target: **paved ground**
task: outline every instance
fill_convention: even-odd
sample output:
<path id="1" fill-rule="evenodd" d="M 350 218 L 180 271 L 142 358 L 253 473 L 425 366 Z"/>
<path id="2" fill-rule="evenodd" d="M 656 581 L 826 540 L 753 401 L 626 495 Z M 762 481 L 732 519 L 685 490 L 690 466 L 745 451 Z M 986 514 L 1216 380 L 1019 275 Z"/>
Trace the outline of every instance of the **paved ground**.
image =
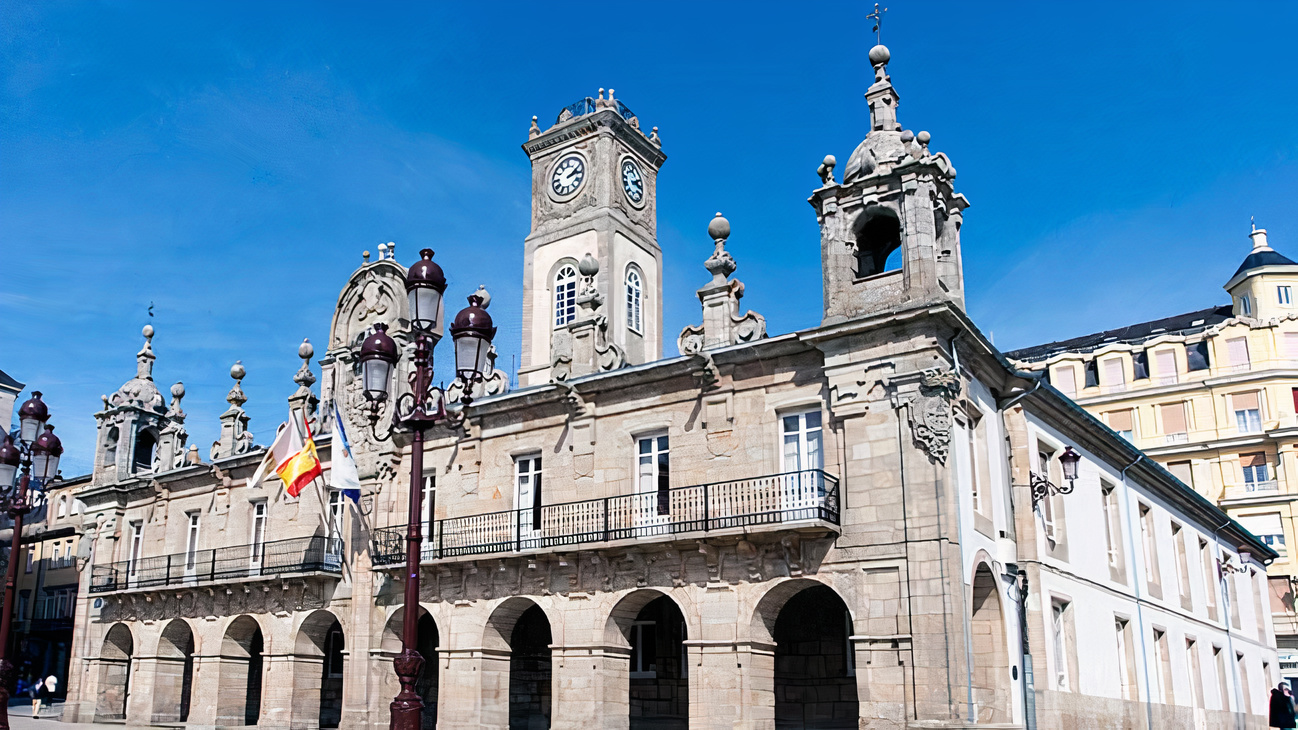
<path id="1" fill-rule="evenodd" d="M 42 710 L 40 720 L 32 718 L 30 701 L 25 699 L 14 699 L 9 706 L 9 717 L 12 730 L 38 730 L 42 727 L 46 730 L 53 730 L 57 728 L 75 728 L 79 730 L 91 728 L 113 728 L 117 730 L 122 730 L 122 724 L 84 724 L 62 723 L 59 719 L 63 706 L 62 702 L 55 703 L 52 707 L 47 705 Z"/>

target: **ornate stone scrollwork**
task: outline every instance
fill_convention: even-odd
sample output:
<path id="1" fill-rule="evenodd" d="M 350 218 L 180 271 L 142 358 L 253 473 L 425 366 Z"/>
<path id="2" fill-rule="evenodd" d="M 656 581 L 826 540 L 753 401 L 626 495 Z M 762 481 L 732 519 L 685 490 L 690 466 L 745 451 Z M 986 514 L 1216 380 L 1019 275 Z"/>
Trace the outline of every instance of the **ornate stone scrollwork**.
<path id="1" fill-rule="evenodd" d="M 909 420 L 915 442 L 937 463 L 945 464 L 949 454 L 953 422 L 951 403 L 958 395 L 961 388 L 958 374 L 947 368 L 934 366 L 911 376 L 918 387 L 910 392 L 897 395 L 897 407 L 907 406 L 909 414 Z"/>

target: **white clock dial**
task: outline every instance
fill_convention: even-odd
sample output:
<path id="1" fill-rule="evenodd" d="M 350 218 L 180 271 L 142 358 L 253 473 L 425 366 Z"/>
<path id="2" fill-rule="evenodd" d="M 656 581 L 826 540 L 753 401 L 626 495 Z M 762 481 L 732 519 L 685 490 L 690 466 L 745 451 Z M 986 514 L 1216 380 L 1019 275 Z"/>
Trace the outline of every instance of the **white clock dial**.
<path id="1" fill-rule="evenodd" d="M 643 175 L 637 163 L 631 159 L 624 159 L 621 165 L 621 174 L 623 189 L 628 199 L 635 204 L 639 204 L 644 200 L 645 184 Z"/>
<path id="2" fill-rule="evenodd" d="M 571 195 L 582 185 L 585 175 L 585 163 L 582 157 L 574 154 L 564 158 L 554 167 L 551 177 L 550 185 L 555 196 L 564 197 Z"/>

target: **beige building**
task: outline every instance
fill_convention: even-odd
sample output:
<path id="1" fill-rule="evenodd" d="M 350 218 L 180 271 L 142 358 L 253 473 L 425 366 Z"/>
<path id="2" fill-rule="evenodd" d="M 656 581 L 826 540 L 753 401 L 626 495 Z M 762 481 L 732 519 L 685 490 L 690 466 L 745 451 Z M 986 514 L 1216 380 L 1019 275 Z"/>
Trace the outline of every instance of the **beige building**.
<path id="1" fill-rule="evenodd" d="M 1298 497 L 1298 314 L 1293 295 L 1298 288 L 1298 265 L 1270 247 L 1265 229 L 1252 230 L 1252 250 L 1225 285 L 1231 304 L 1007 353 L 1022 368 L 1047 373 L 1051 383 L 1162 464 L 1182 481 L 1216 503 L 1280 555 L 1269 567 L 1269 599 L 1285 676 L 1298 681 L 1298 617 L 1295 613 L 1293 581 L 1298 565 L 1286 546 L 1295 544 L 1294 505 Z"/>
<path id="2" fill-rule="evenodd" d="M 968 201 L 954 190 L 951 160 L 899 124 L 886 47 L 871 49 L 870 130 L 836 178 L 837 160 L 826 157 L 810 200 L 820 227 L 825 317 L 806 331 L 768 335 L 762 316 L 743 309 L 726 219 L 711 221 L 699 325 L 684 328 L 672 357 L 660 357 L 660 251 L 653 237 L 660 140 L 618 99 L 589 98 L 565 108 L 547 130 L 534 122 L 525 149 L 534 165 L 533 228 L 524 248 L 525 388 L 492 368 L 460 427 L 432 429 L 425 444 L 418 650 L 428 659 L 418 682 L 426 728 L 666 728 L 1263 727 L 1267 690 L 1278 678 L 1272 626 L 1263 608 L 1264 564 L 1277 554 L 1038 377 L 1013 368 L 964 314 L 960 230 Z M 382 439 L 365 415 L 356 352 L 379 323 L 407 350 L 411 340 L 402 268 L 388 246 L 350 275 L 338 300 L 320 372 L 320 414 L 306 344 L 290 407 L 316 424 L 326 477 L 293 498 L 277 480 L 250 482 L 265 451 L 250 438 L 237 365 L 220 436 L 206 460 L 186 442 L 179 384 L 168 406 L 154 383 L 151 327 L 133 379 L 104 401 L 94 477 L 81 489 L 90 566 L 82 573 L 68 720 L 215 726 L 384 728 L 397 685 L 391 662 L 400 647 L 410 441 Z M 363 487 L 355 503 L 329 486 L 345 432 Z M 407 355 L 392 382 L 406 383 Z"/>

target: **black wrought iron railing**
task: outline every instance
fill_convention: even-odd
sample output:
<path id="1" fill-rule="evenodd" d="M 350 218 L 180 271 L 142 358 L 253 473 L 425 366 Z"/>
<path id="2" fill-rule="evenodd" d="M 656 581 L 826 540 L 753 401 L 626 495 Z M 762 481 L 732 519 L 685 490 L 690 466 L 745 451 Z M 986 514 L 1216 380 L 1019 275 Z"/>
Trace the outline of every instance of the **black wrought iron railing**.
<path id="1" fill-rule="evenodd" d="M 439 520 L 425 528 L 420 560 L 492 553 L 524 551 L 635 538 L 652 538 L 674 534 L 814 520 L 839 524 L 838 479 L 820 470 L 804 470 L 746 479 L 729 481 Z M 406 526 L 374 529 L 371 558 L 376 567 L 405 563 Z"/>
<path id="2" fill-rule="evenodd" d="M 98 593 L 137 588 L 190 585 L 242 578 L 308 572 L 341 573 L 343 546 L 342 539 L 322 536 L 311 536 L 160 556 L 144 557 L 135 560 L 93 566 L 89 592 Z"/>

